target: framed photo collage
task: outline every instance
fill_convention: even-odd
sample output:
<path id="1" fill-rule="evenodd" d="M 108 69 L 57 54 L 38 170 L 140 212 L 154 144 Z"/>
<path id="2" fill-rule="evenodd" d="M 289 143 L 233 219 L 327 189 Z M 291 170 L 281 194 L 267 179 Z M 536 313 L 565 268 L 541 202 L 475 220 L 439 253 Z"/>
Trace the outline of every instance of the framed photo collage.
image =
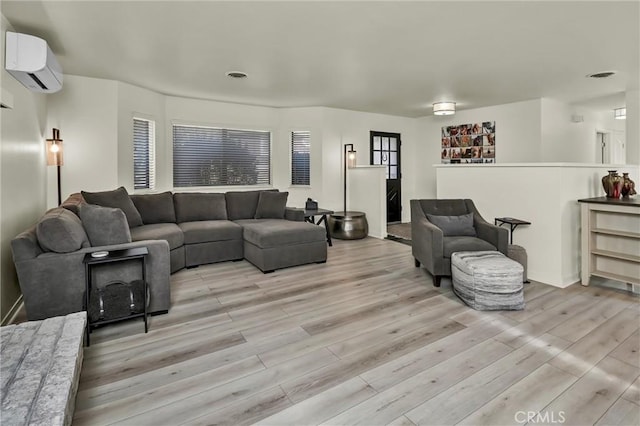
<path id="1" fill-rule="evenodd" d="M 495 163 L 495 121 L 491 122 L 486 122 L 442 127 L 441 132 L 441 163 L 447 164 Z"/>

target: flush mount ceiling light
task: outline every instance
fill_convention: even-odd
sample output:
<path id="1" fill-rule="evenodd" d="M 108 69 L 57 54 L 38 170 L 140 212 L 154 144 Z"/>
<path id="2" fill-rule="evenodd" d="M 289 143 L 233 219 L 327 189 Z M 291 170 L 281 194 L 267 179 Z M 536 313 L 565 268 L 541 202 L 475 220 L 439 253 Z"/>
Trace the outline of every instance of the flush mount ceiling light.
<path id="1" fill-rule="evenodd" d="M 231 78 L 238 79 L 246 78 L 247 76 L 248 75 L 244 72 L 240 71 L 228 71 L 230 72 L 226 72 L 226 76 L 227 76 Z"/>
<path id="2" fill-rule="evenodd" d="M 455 102 L 438 102 L 433 104 L 433 111 L 434 115 L 451 115 L 455 114 Z"/>
<path id="3" fill-rule="evenodd" d="M 592 74 L 587 75 L 587 77 L 598 79 L 611 77 L 612 76 L 616 74 L 616 72 L 614 71 L 606 71 L 604 72 L 600 72 Z"/>
<path id="4" fill-rule="evenodd" d="M 618 109 L 614 109 L 614 118 L 617 119 L 626 119 L 626 108 L 616 108 Z"/>

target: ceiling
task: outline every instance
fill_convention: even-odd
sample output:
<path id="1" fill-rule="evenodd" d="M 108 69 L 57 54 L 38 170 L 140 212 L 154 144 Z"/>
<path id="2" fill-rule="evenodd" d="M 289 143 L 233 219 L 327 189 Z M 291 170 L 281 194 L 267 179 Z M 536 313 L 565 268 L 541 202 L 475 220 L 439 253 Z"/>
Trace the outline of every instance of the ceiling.
<path id="1" fill-rule="evenodd" d="M 1 1 L 1 11 L 16 31 L 46 38 L 66 73 L 123 81 L 169 95 L 275 107 L 325 106 L 411 117 L 430 115 L 433 102 L 448 100 L 456 101 L 460 110 L 546 97 L 597 110 L 611 109 L 625 105 L 625 91 L 640 89 L 640 1 L 599 1 L 537 2 L 519 1 L 414 1 L 410 2 L 230 1 Z M 585 75 L 608 70 L 618 71 L 612 78 L 595 80 Z M 249 78 L 236 81 L 224 75 L 231 70 L 245 71 Z"/>

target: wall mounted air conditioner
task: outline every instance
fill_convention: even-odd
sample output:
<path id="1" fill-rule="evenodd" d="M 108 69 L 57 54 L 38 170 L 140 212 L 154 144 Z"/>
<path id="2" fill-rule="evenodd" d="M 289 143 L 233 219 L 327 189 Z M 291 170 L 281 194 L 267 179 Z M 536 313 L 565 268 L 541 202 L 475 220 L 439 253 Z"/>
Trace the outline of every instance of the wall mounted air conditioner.
<path id="1" fill-rule="evenodd" d="M 46 41 L 37 37 L 29 35 L 7 31 L 5 49 L 6 53 L 5 64 L 5 69 L 15 78 L 32 91 L 44 93 L 51 93 L 59 91 L 62 87 L 63 79 L 62 69 Z"/>

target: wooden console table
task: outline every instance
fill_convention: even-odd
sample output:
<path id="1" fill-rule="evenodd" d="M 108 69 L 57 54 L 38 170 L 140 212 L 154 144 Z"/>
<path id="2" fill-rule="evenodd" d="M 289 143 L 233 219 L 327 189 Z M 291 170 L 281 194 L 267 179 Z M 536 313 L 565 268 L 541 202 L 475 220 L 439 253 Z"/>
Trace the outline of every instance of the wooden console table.
<path id="1" fill-rule="evenodd" d="M 640 200 L 632 198 L 628 199 L 614 199 L 601 197 L 577 200 L 582 204 L 582 256 L 581 283 L 585 286 L 589 285 L 591 275 L 627 283 L 630 290 L 635 290 L 635 286 L 640 285 Z"/>

